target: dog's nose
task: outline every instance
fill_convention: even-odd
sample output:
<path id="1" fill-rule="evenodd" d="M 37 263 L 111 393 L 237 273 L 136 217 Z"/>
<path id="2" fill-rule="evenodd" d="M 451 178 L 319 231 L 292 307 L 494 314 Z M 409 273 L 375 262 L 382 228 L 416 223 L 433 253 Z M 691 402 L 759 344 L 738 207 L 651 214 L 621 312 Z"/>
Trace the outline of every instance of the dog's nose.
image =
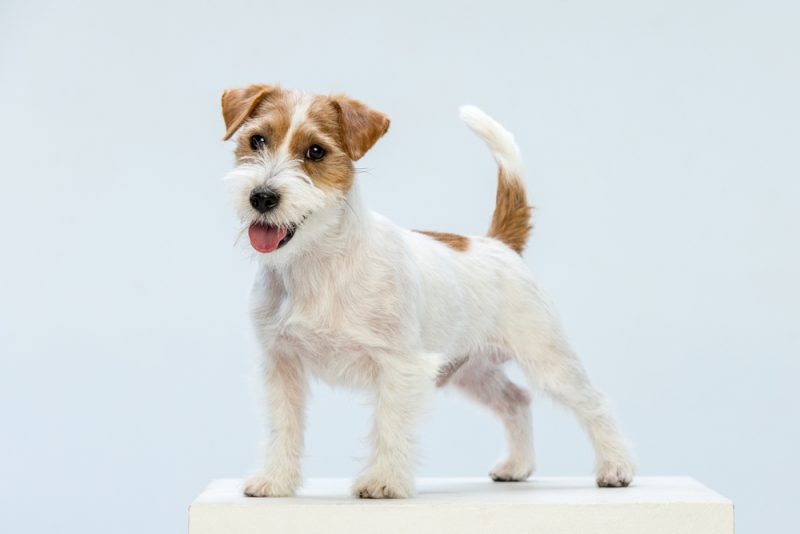
<path id="1" fill-rule="evenodd" d="M 270 189 L 259 189 L 252 190 L 249 200 L 254 209 L 255 209 L 261 213 L 264 213 L 272 209 L 279 204 L 280 196 L 277 192 Z"/>

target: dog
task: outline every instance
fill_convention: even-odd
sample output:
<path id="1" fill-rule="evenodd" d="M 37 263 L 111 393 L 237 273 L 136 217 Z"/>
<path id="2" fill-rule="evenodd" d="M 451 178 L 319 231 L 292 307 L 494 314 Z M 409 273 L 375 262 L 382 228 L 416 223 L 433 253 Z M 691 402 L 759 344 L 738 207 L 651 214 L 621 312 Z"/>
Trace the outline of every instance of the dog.
<path id="1" fill-rule="evenodd" d="M 465 236 L 441 232 L 407 230 L 366 209 L 360 199 L 354 164 L 389 130 L 389 117 L 345 95 L 316 96 L 266 84 L 226 90 L 221 97 L 226 141 L 236 135 L 235 166 L 228 176 L 236 210 L 259 266 L 252 292 L 252 316 L 263 357 L 271 436 L 264 468 L 244 482 L 244 494 L 254 497 L 291 496 L 300 485 L 308 381 L 313 376 L 332 384 L 369 391 L 374 397 L 374 420 L 370 434 L 371 452 L 367 465 L 353 485 L 353 495 L 363 498 L 406 498 L 414 495 L 412 432 L 436 388 L 454 387 L 495 413 L 505 425 L 509 453 L 489 473 L 494 481 L 524 481 L 535 469 L 529 392 L 507 379 L 502 364 L 517 361 L 531 386 L 571 409 L 586 430 L 596 453 L 596 482 L 601 487 L 628 486 L 635 471 L 626 446 L 604 397 L 592 387 L 580 362 L 566 340 L 553 309 L 540 290 L 520 256 L 531 231 L 531 211 L 521 177 L 521 157 L 513 136 L 492 118 L 473 106 L 461 107 L 461 118 L 488 146 L 499 168 L 495 210 L 486 236 Z"/>

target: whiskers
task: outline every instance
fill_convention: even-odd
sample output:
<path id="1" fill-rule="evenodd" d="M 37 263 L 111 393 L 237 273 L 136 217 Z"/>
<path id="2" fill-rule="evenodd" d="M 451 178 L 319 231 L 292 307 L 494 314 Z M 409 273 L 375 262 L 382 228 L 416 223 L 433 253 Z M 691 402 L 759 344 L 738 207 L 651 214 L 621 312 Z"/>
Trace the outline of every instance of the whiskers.
<path id="1" fill-rule="evenodd" d="M 359 218 L 359 214 L 352 206 L 346 196 L 343 200 L 345 204 L 356 218 Z"/>
<path id="2" fill-rule="evenodd" d="M 243 235 L 249 230 L 250 224 L 251 223 L 245 223 L 245 224 L 241 226 L 241 227 L 237 233 L 234 240 L 233 245 L 234 248 L 239 246 Z"/>

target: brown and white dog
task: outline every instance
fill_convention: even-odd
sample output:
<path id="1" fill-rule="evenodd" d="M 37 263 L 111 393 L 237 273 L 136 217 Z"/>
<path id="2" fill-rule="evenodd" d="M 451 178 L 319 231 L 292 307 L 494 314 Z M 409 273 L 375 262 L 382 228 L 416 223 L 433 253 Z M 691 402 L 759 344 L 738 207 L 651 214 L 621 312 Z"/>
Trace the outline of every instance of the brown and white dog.
<path id="1" fill-rule="evenodd" d="M 260 265 L 253 289 L 252 315 L 263 352 L 271 434 L 265 467 L 246 482 L 244 493 L 259 497 L 292 495 L 302 482 L 300 463 L 303 450 L 304 417 L 309 378 L 314 375 L 332 384 L 361 388 L 374 394 L 375 417 L 371 434 L 372 453 L 367 466 L 354 483 L 354 495 L 367 498 L 401 498 L 413 495 L 412 431 L 436 387 L 452 386 L 491 409 L 505 424 L 509 453 L 489 473 L 495 481 L 525 481 L 535 469 L 529 393 L 508 380 L 501 366 L 510 360 L 519 363 L 531 385 L 570 408 L 586 429 L 596 452 L 596 479 L 599 486 L 627 486 L 634 472 L 627 450 L 603 396 L 591 386 L 580 362 L 566 341 L 551 305 L 546 301 L 520 256 L 530 231 L 530 210 L 522 183 L 520 153 L 510 132 L 475 107 L 462 107 L 461 118 L 488 145 L 499 167 L 497 203 L 487 237 L 407 230 L 364 208 L 358 193 L 353 162 L 360 159 L 389 128 L 388 117 L 347 96 L 317 96 L 264 84 L 225 91 L 221 100 L 227 140 L 236 134 L 235 167 L 229 174 L 236 209 Z"/>

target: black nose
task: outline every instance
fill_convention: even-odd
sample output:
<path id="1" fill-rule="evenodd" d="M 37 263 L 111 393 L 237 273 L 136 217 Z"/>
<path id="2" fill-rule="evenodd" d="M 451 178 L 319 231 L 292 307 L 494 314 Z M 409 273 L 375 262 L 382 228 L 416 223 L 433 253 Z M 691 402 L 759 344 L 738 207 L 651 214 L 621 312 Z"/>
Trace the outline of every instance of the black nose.
<path id="1" fill-rule="evenodd" d="M 264 213 L 272 209 L 279 204 L 280 196 L 277 192 L 270 189 L 259 189 L 252 190 L 249 200 L 254 209 L 255 209 L 261 213 Z"/>

